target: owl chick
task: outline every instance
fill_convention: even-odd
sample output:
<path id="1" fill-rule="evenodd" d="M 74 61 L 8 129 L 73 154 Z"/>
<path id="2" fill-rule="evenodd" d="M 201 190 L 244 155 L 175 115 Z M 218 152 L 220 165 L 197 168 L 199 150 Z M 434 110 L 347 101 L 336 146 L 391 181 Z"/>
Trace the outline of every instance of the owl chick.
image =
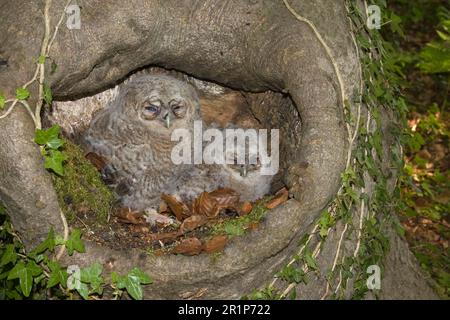
<path id="1" fill-rule="evenodd" d="M 194 199 L 201 193 L 205 191 L 209 192 L 221 188 L 230 188 L 234 190 L 239 194 L 242 201 L 253 201 L 261 198 L 269 193 L 273 176 L 261 174 L 261 168 L 270 164 L 262 164 L 258 155 L 258 145 L 246 143 L 244 145 L 236 144 L 236 153 L 234 148 L 227 148 L 225 139 L 224 141 L 224 154 L 218 154 L 215 160 L 218 163 L 224 163 L 224 164 L 197 165 L 179 177 L 176 183 L 176 193 L 182 199 L 186 201 L 190 201 Z M 225 164 L 224 160 L 223 156 L 233 159 L 234 164 Z M 243 164 L 239 158 L 239 152 L 246 156 Z M 266 152 L 266 147 L 263 145 L 260 146 L 262 152 Z M 228 126 L 229 129 L 235 126 Z M 212 126 L 217 129 L 214 125 Z"/>
<path id="2" fill-rule="evenodd" d="M 223 164 L 221 175 L 224 186 L 233 189 L 239 194 L 242 201 L 254 201 L 261 198 L 270 192 L 271 184 L 273 177 L 272 175 L 261 175 L 261 168 L 268 164 L 262 164 L 258 152 L 258 145 L 245 143 L 247 144 L 242 145 L 236 144 L 236 151 L 241 152 L 245 155 L 245 162 L 242 164 L 235 149 L 225 148 L 225 155 L 235 160 L 233 164 Z M 261 151 L 265 152 L 265 146 L 260 144 Z"/>
<path id="3" fill-rule="evenodd" d="M 176 142 L 171 142 L 171 135 L 174 130 L 180 128 L 186 129 L 192 132 L 194 125 L 194 121 L 201 120 L 199 100 L 194 88 L 186 83 L 167 76 L 139 75 L 120 87 L 117 97 L 94 117 L 86 134 L 85 140 L 88 150 L 96 153 L 104 157 L 108 164 L 104 171 L 105 178 L 114 182 L 123 205 L 137 210 L 141 210 L 159 205 L 161 192 L 173 193 L 176 180 L 190 167 L 186 165 L 175 165 L 171 160 L 171 151 Z"/>

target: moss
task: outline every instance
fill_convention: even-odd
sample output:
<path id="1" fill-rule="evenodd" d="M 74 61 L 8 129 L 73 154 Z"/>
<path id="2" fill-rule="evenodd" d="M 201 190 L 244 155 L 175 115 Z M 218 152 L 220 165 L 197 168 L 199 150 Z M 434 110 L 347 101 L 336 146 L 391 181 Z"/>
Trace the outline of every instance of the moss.
<path id="1" fill-rule="evenodd" d="M 67 157 L 64 167 L 65 172 L 64 176 L 52 175 L 53 183 L 58 196 L 58 200 L 61 207 L 67 218 L 71 221 L 76 218 L 76 214 L 81 212 L 91 214 L 99 224 L 105 224 L 112 206 L 114 198 L 112 191 L 104 184 L 98 171 L 85 157 L 82 149 L 69 141 L 65 141 L 64 149 L 64 153 Z"/>
<path id="2" fill-rule="evenodd" d="M 249 227 L 253 224 L 257 224 L 261 222 L 264 218 L 268 210 L 265 205 L 274 197 L 269 196 L 257 202 L 250 213 L 248 215 L 227 220 L 220 224 L 213 226 L 211 232 L 212 235 L 218 235 L 220 234 L 227 235 L 230 237 L 243 235 Z"/>

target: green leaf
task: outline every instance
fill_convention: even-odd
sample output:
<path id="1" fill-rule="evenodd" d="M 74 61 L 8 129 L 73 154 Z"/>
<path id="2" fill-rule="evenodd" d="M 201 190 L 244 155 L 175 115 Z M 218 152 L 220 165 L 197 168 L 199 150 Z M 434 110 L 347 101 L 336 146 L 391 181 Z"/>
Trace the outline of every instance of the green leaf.
<path id="1" fill-rule="evenodd" d="M 50 150 L 49 153 L 44 156 L 45 160 L 44 165 L 45 168 L 53 171 L 57 174 L 61 176 L 62 176 L 64 175 L 64 171 L 63 162 L 67 160 L 67 157 L 61 152 L 57 150 Z"/>
<path id="2" fill-rule="evenodd" d="M 98 262 L 94 264 L 81 270 L 81 278 L 80 280 L 85 283 L 90 283 L 97 282 L 100 278 L 101 280 L 102 269 L 102 265 Z"/>
<path id="3" fill-rule="evenodd" d="M 44 84 L 43 89 L 43 97 L 45 102 L 49 105 L 52 103 L 53 99 L 51 88 L 48 85 Z"/>
<path id="4" fill-rule="evenodd" d="M 309 251 L 306 251 L 304 256 L 304 260 L 308 267 L 313 270 L 317 270 L 318 268 L 317 262 L 316 261 L 314 257 L 312 257 L 312 253 L 308 250 Z"/>
<path id="5" fill-rule="evenodd" d="M 34 249 L 30 254 L 36 261 L 35 257 L 40 254 L 46 251 L 46 250 L 53 251 L 55 246 L 55 234 L 53 228 L 51 228 L 47 236 L 46 240 L 45 240 Z"/>
<path id="6" fill-rule="evenodd" d="M 124 289 L 126 285 L 126 277 L 122 276 L 115 272 L 112 272 L 111 277 L 112 283 L 119 289 Z"/>
<path id="7" fill-rule="evenodd" d="M 143 284 L 148 284 L 152 283 L 152 281 L 151 277 L 138 268 L 136 267 L 129 272 L 128 277 L 133 277 L 137 278 L 140 283 Z"/>
<path id="8" fill-rule="evenodd" d="M 282 271 L 277 274 L 276 276 L 290 283 L 298 283 L 296 284 L 302 283 L 300 282 L 306 283 L 306 276 L 304 272 L 301 268 L 298 268 L 293 265 L 289 265 L 289 266 L 284 267 Z"/>
<path id="9" fill-rule="evenodd" d="M 4 95 L 1 92 L 0 94 L 0 109 L 1 111 L 4 107 L 6 103 L 6 99 Z"/>
<path id="10" fill-rule="evenodd" d="M 81 271 L 80 277 L 81 282 L 86 284 L 90 284 L 91 289 L 93 289 L 89 291 L 92 292 L 99 294 L 102 294 L 103 289 L 102 284 L 103 286 L 103 279 L 101 275 L 103 270 L 102 266 L 100 263 L 96 263 L 92 265 L 92 266 L 84 268 Z"/>
<path id="11" fill-rule="evenodd" d="M 27 268 L 21 260 L 10 272 L 8 278 L 7 277 L 8 280 L 19 279 L 20 288 L 24 296 L 27 297 L 29 296 L 32 288 L 33 282 L 32 271 Z"/>
<path id="12" fill-rule="evenodd" d="M 19 100 L 26 100 L 30 95 L 29 91 L 25 88 L 17 88 L 16 91 L 16 98 Z"/>
<path id="13" fill-rule="evenodd" d="M 56 150 L 60 148 L 64 143 L 63 139 L 59 139 L 60 127 L 56 125 L 48 129 L 41 130 L 41 129 L 36 130 L 35 137 L 35 142 L 39 145 L 48 147 L 49 149 Z"/>
<path id="14" fill-rule="evenodd" d="M 27 270 L 30 272 L 33 277 L 36 277 L 42 274 L 43 271 L 41 267 L 37 265 L 34 261 L 32 261 L 32 260 L 28 262 L 26 266 Z"/>
<path id="15" fill-rule="evenodd" d="M 69 255 L 70 257 L 72 255 L 74 251 L 81 253 L 85 252 L 85 249 L 83 241 L 81 239 L 81 231 L 78 229 L 74 229 L 66 243 L 66 247 Z"/>
<path id="16" fill-rule="evenodd" d="M 134 277 L 127 277 L 125 283 L 125 288 L 128 293 L 133 299 L 138 300 L 142 300 L 143 296 L 143 291 L 139 281 L 138 278 Z"/>
<path id="17" fill-rule="evenodd" d="M 67 285 L 68 274 L 66 270 L 62 269 L 60 263 L 56 261 L 48 261 L 48 266 L 51 272 L 50 276 L 47 283 L 47 288 L 50 288 L 56 285 L 60 284 L 64 287 L 68 286 Z"/>
<path id="18" fill-rule="evenodd" d="M 25 268 L 25 265 L 23 261 L 19 261 L 10 271 L 8 276 L 7 279 L 8 280 L 18 279 L 19 277 L 20 271 Z"/>
<path id="19" fill-rule="evenodd" d="M 80 286 L 76 289 L 79 294 L 80 294 L 83 299 L 87 300 L 89 297 L 89 290 L 88 285 L 84 283 L 80 283 Z"/>
<path id="20" fill-rule="evenodd" d="M 26 268 L 21 271 L 19 279 L 20 285 L 21 290 L 25 297 L 29 297 L 33 284 L 33 278 L 31 272 Z"/>
<path id="21" fill-rule="evenodd" d="M 15 263 L 17 259 L 17 254 L 15 250 L 15 246 L 12 244 L 8 244 L 0 262 L 0 266 L 3 266 L 9 263 Z"/>

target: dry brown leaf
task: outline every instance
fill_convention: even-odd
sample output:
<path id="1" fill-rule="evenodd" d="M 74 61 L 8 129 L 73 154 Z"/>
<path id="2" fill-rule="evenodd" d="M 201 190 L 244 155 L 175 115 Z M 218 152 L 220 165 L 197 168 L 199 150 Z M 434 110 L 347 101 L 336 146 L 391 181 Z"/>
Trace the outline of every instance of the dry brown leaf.
<path id="1" fill-rule="evenodd" d="M 239 215 L 242 216 L 248 215 L 252 210 L 253 209 L 253 205 L 249 202 L 244 202 L 241 206 L 239 211 Z"/>
<path id="2" fill-rule="evenodd" d="M 167 213 L 169 210 L 167 203 L 163 201 L 161 201 L 159 207 L 159 212 L 160 214 L 165 213 Z"/>
<path id="3" fill-rule="evenodd" d="M 220 188 L 209 193 L 209 196 L 216 201 L 220 208 L 234 208 L 238 207 L 240 196 L 237 192 L 231 189 L 227 188 Z"/>
<path id="4" fill-rule="evenodd" d="M 174 196 L 165 194 L 162 194 L 161 198 L 165 201 L 168 206 L 173 214 L 176 216 L 177 220 L 181 221 L 191 215 L 191 213 L 187 205 L 182 202 L 178 201 Z"/>
<path id="5" fill-rule="evenodd" d="M 209 193 L 207 192 L 203 192 L 194 200 L 193 205 L 193 212 L 195 215 L 199 215 L 209 217 L 214 217 L 218 215 L 219 211 L 217 203 L 215 199 L 211 197 Z"/>
<path id="6" fill-rule="evenodd" d="M 172 251 L 173 253 L 177 254 L 192 255 L 196 255 L 200 254 L 203 249 L 203 245 L 199 239 L 194 237 L 195 238 L 188 238 L 181 241 Z"/>
<path id="7" fill-rule="evenodd" d="M 99 171 L 103 170 L 105 168 L 106 164 L 106 159 L 103 157 L 93 152 L 90 152 L 85 155 L 85 157 L 86 159 L 91 162 L 94 167 Z"/>
<path id="8" fill-rule="evenodd" d="M 124 208 L 126 207 L 122 208 L 121 208 L 116 211 L 115 215 L 117 218 L 118 222 L 128 224 L 132 224 L 136 225 L 145 224 L 146 220 L 144 216 L 141 212 L 135 211 L 133 211 L 129 208 Z"/>
<path id="9" fill-rule="evenodd" d="M 180 227 L 180 231 L 181 233 L 185 233 L 193 230 L 199 227 L 204 225 L 208 222 L 208 218 L 205 216 L 198 215 L 194 215 L 185 219 L 183 222 Z"/>
<path id="10" fill-rule="evenodd" d="M 226 245 L 228 241 L 228 237 L 225 235 L 220 235 L 214 237 L 205 243 L 204 247 L 204 251 L 207 253 L 214 253 L 222 251 Z"/>
<path id="11" fill-rule="evenodd" d="M 266 208 L 270 210 L 275 208 L 287 201 L 289 197 L 289 193 L 287 189 L 288 188 L 283 188 L 276 193 L 276 197 L 266 204 Z"/>

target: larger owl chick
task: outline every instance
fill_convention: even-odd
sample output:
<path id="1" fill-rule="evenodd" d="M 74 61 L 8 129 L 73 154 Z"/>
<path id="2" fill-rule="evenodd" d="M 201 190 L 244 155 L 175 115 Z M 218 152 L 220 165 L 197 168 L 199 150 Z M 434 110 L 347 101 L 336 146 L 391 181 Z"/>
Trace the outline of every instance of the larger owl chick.
<path id="1" fill-rule="evenodd" d="M 176 180 L 190 167 L 185 165 L 174 165 L 171 159 L 171 151 L 176 142 L 171 141 L 172 132 L 176 129 L 181 128 L 193 131 L 194 121 L 201 120 L 199 100 L 194 88 L 186 83 L 167 76 L 139 75 L 120 87 L 117 97 L 95 116 L 90 125 L 85 138 L 85 142 L 89 150 L 106 158 L 108 165 L 104 173 L 111 177 L 119 188 L 122 204 L 133 209 L 141 210 L 159 205 L 161 192 L 172 193 Z"/>

